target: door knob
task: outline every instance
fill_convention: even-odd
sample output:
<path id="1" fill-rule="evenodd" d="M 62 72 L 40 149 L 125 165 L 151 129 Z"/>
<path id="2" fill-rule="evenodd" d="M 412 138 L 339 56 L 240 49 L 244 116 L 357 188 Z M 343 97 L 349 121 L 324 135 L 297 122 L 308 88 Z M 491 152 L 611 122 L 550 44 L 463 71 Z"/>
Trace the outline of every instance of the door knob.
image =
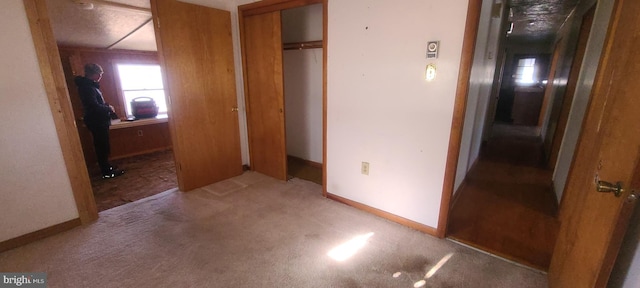
<path id="1" fill-rule="evenodd" d="M 618 182 L 614 184 L 609 182 L 597 180 L 597 186 L 596 188 L 598 192 L 609 193 L 609 192 L 613 192 L 616 197 L 620 196 L 624 190 L 622 187 L 622 182 Z"/>
<path id="2" fill-rule="evenodd" d="M 631 203 L 635 202 L 638 198 L 638 197 L 634 191 L 632 191 L 632 192 L 627 198 L 627 202 Z"/>

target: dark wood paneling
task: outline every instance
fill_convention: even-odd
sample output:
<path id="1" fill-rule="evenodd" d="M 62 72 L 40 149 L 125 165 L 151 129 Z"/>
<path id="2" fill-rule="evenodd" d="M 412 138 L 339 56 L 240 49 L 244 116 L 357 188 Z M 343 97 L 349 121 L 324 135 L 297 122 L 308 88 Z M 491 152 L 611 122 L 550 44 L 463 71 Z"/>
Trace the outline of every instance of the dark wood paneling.
<path id="1" fill-rule="evenodd" d="M 76 123 L 82 146 L 86 165 L 91 175 L 99 172 L 96 165 L 97 161 L 93 145 L 93 140 L 91 134 L 82 121 L 82 105 L 73 79 L 84 74 L 83 68 L 85 63 L 95 63 L 101 65 L 105 72 L 100 83 L 100 87 L 106 102 L 114 106 L 117 113 L 121 118 L 125 118 L 125 104 L 120 90 L 114 65 L 118 63 L 145 64 L 158 64 L 158 57 L 156 52 L 131 51 L 127 50 L 109 50 L 78 47 L 59 47 L 60 56 Z M 137 136 L 136 131 L 129 133 L 130 128 L 126 128 L 128 131 L 111 132 L 112 158 L 120 158 L 165 149 L 171 146 L 171 142 L 168 128 L 166 124 L 158 126 L 144 130 L 149 130 L 142 138 Z"/>
<path id="2" fill-rule="evenodd" d="M 111 147 L 111 159 L 123 158 L 167 149 L 171 147 L 168 123 L 159 123 L 155 124 L 115 129 L 111 129 L 110 133 Z"/>
<path id="3" fill-rule="evenodd" d="M 77 119 L 82 118 L 82 107 L 74 80 L 75 76 L 80 76 L 84 74 L 83 68 L 86 63 L 95 63 L 101 65 L 104 71 L 103 77 L 100 83 L 100 89 L 106 102 L 114 106 L 117 114 L 121 117 L 125 117 L 125 105 L 120 91 L 114 64 L 122 63 L 135 64 L 158 64 L 158 57 L 156 52 L 129 51 L 127 50 L 110 50 L 94 49 L 74 47 L 59 47 L 60 54 L 71 99 Z"/>

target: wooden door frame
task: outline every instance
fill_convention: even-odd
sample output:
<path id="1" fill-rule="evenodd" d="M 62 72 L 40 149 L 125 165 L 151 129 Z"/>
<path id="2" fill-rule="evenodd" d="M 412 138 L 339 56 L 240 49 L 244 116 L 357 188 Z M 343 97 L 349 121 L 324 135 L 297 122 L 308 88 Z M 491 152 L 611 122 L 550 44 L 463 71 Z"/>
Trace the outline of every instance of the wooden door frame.
<path id="1" fill-rule="evenodd" d="M 547 77 L 547 83 L 544 94 L 538 118 L 537 126 L 542 132 L 542 127 L 547 114 L 551 112 L 548 107 L 550 99 L 555 95 L 555 89 L 553 89 L 553 84 L 556 77 L 556 73 L 558 69 L 558 64 L 559 58 L 561 53 L 559 43 L 564 40 L 560 39 L 559 41 L 556 41 L 551 58 L 551 62 L 549 66 L 549 69 Z M 546 124 L 549 125 L 549 123 Z"/>
<path id="2" fill-rule="evenodd" d="M 323 89 L 322 110 L 322 119 L 323 148 L 322 157 L 323 161 L 322 166 L 322 195 L 327 198 L 327 156 L 326 149 L 327 145 L 326 141 L 327 129 L 327 63 L 328 48 L 327 46 L 328 32 L 328 0 L 266 0 L 238 6 L 239 35 L 240 39 L 241 47 L 245 47 L 244 33 L 244 17 L 294 8 L 306 6 L 314 4 L 323 4 L 323 37 L 322 41 L 323 51 L 323 60 L 322 85 Z M 241 49 L 242 65 L 242 70 L 244 90 L 245 103 L 249 103 L 247 98 L 248 84 L 246 73 L 247 69 L 245 49 Z M 247 131 L 250 131 L 251 121 L 247 118 L 246 124 L 248 128 Z M 252 145 L 249 139 L 249 157 L 251 158 Z M 251 107 L 246 107 L 247 111 Z M 249 113 L 244 114 L 249 116 Z"/>
<path id="3" fill-rule="evenodd" d="M 451 202 L 455 183 L 456 173 L 460 152 L 465 114 L 472 66 L 478 30 L 482 4 L 482 0 L 469 0 L 463 42 L 454 106 L 445 171 L 438 223 L 436 230 L 436 236 L 443 239 L 446 235 Z"/>
<path id="4" fill-rule="evenodd" d="M 577 86 L 577 82 L 580 74 L 580 70 L 585 56 L 590 32 L 592 27 L 595 16 L 595 12 L 597 4 L 595 2 L 590 8 L 585 10 L 581 16 L 582 20 L 575 49 L 575 53 L 569 73 L 568 77 L 567 86 L 563 96 L 562 102 L 559 114 L 557 117 L 557 124 L 552 136 L 550 147 L 550 152 L 547 161 L 547 168 L 554 169 L 559 156 L 559 153 L 564 136 L 569 116 Z M 562 201 L 560 201 L 560 206 L 562 205 Z"/>
<path id="5" fill-rule="evenodd" d="M 71 104 L 58 48 L 53 33 L 47 8 L 46 1 L 32 0 L 23 0 L 25 7 L 43 81 L 60 144 L 63 157 L 71 185 L 73 195 L 81 223 L 88 224 L 98 218 L 98 213 L 88 172 L 85 162 L 84 156 Z"/>

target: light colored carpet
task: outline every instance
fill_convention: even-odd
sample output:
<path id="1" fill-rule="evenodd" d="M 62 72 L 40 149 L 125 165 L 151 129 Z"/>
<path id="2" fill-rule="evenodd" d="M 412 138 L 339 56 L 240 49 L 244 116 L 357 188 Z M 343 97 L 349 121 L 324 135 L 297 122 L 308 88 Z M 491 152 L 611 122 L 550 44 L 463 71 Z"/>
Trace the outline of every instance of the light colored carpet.
<path id="1" fill-rule="evenodd" d="M 421 287 L 532 287 L 547 287 L 545 275 L 475 251 L 452 242 L 433 237 L 322 197 L 320 185 L 295 178 L 288 182 L 278 181 L 254 172 L 247 172 L 220 186 L 222 192 L 211 192 L 211 187 L 186 193 L 173 190 L 102 212 L 97 222 L 0 254 L 0 272 L 48 272 L 49 287 Z M 329 251 L 352 239 L 360 240 L 361 248 L 349 259 L 339 262 L 328 256 Z M 427 273 L 435 267 L 440 267 L 435 273 Z"/>

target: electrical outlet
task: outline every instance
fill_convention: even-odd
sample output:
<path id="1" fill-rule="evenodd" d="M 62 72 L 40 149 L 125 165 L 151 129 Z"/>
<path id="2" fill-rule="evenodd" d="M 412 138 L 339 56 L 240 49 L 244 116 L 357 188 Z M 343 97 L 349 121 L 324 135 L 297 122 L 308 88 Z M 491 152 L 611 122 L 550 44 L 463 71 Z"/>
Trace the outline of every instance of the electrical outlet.
<path id="1" fill-rule="evenodd" d="M 362 162 L 361 171 L 361 173 L 365 175 L 369 175 L 369 163 L 367 162 Z"/>

